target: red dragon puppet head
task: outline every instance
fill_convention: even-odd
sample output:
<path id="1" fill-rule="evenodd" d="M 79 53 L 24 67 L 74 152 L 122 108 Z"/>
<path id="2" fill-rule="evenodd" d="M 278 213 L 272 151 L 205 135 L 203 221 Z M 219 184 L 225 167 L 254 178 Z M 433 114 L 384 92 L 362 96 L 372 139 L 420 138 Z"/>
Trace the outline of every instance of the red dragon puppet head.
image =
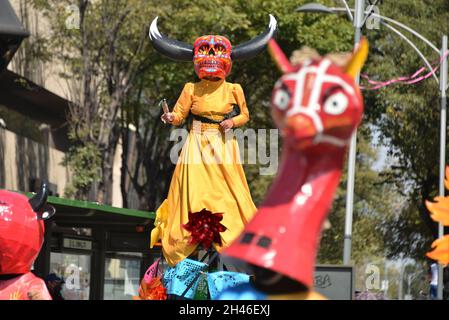
<path id="1" fill-rule="evenodd" d="M 52 216 L 56 212 L 53 207 L 46 204 L 47 197 L 48 193 L 47 184 L 43 183 L 38 193 L 30 199 L 21 194 L 4 190 L 0 190 L 0 275 L 13 275 L 24 274 L 29 272 L 34 261 L 38 255 L 44 240 L 44 220 Z"/>
<path id="2" fill-rule="evenodd" d="M 316 255 L 324 222 L 331 206 L 340 178 L 346 152 L 351 136 L 361 121 L 363 110 L 363 99 L 358 86 L 354 80 L 355 75 L 360 71 L 368 55 L 368 43 L 364 38 L 351 56 L 340 60 L 341 66 L 328 57 L 307 58 L 297 64 L 291 64 L 274 40 L 270 40 L 269 50 L 284 75 L 276 82 L 272 95 L 271 106 L 273 119 L 280 130 L 285 146 L 282 151 L 282 163 L 276 178 L 254 218 L 247 224 L 241 236 L 224 250 L 223 254 L 251 266 L 255 275 L 255 283 L 256 287 L 269 293 L 278 294 L 297 291 L 310 290 L 313 286 L 313 277 Z"/>
<path id="3" fill-rule="evenodd" d="M 335 54 L 322 57 L 309 53 L 313 57 L 303 57 L 299 64 L 291 64 L 286 58 L 274 40 L 269 44 L 269 50 L 275 61 L 283 73 L 282 77 L 277 81 L 272 93 L 271 105 L 272 116 L 283 137 L 289 145 L 303 152 L 317 151 L 323 153 L 347 146 L 354 130 L 360 122 L 363 114 L 363 99 L 358 86 L 354 82 L 355 75 L 359 71 L 365 60 L 368 52 L 368 45 L 366 39 L 362 39 L 357 51 L 353 55 Z"/>
<path id="4" fill-rule="evenodd" d="M 277 28 L 277 23 L 274 17 L 270 14 L 270 23 L 266 30 L 260 35 L 249 41 L 237 46 L 233 49 L 231 43 L 226 37 L 218 35 L 208 35 L 202 36 L 196 39 L 193 46 L 183 42 L 169 38 L 160 33 L 157 24 L 158 16 L 154 19 L 150 27 L 149 36 L 155 49 L 162 54 L 174 60 L 181 61 L 192 61 L 193 59 L 195 71 L 200 79 L 207 78 L 216 78 L 225 79 L 229 74 L 231 70 L 233 60 L 245 60 L 250 59 L 262 52 L 269 40 L 275 35 Z"/>

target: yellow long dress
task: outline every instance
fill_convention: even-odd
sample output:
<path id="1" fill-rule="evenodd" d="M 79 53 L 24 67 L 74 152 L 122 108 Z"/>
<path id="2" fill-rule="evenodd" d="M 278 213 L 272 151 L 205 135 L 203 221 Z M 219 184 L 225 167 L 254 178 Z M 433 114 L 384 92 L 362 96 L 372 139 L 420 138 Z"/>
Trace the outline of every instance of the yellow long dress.
<path id="1" fill-rule="evenodd" d="M 156 212 L 155 227 L 151 234 L 151 248 L 160 238 L 162 245 L 162 251 L 169 265 L 173 266 L 188 256 L 195 250 L 196 246 L 189 244 L 190 233 L 181 226 L 188 223 L 188 212 L 198 212 L 205 208 L 214 213 L 223 212 L 223 219 L 221 223 L 228 229 L 221 233 L 222 246 L 215 245 L 217 252 L 228 246 L 241 232 L 248 221 L 252 218 L 256 211 L 240 160 L 238 143 L 231 133 L 223 133 L 218 124 L 203 123 L 193 119 L 192 127 L 180 154 L 171 182 L 168 195 Z M 203 79 L 199 82 L 186 84 L 173 110 L 175 117 L 173 124 L 180 125 L 187 117 L 189 113 L 221 121 L 225 115 L 232 110 L 234 103 L 240 107 L 240 114 L 232 119 L 235 128 L 243 125 L 250 119 L 243 91 L 240 85 L 226 82 L 225 80 L 213 81 Z"/>

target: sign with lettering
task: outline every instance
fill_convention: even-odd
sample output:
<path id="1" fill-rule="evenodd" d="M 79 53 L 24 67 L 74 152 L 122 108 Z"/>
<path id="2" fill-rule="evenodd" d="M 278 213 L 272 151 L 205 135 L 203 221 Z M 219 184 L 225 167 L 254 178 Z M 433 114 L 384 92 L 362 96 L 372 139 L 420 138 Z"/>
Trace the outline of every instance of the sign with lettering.
<path id="1" fill-rule="evenodd" d="M 352 300 L 354 295 L 354 275 L 352 266 L 324 265 L 317 265 L 314 276 L 314 284 L 315 290 L 330 300 Z"/>
<path id="2" fill-rule="evenodd" d="M 92 248 L 92 242 L 90 241 L 78 239 L 70 238 L 64 238 L 63 241 L 63 247 L 65 248 L 76 249 L 87 250 L 91 250 Z"/>

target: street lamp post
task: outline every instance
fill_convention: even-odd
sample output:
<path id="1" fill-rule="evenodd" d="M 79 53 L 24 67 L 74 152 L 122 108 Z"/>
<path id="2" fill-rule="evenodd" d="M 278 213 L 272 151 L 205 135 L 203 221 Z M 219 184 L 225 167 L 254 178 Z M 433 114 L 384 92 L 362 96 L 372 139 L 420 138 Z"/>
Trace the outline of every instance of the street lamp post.
<path id="1" fill-rule="evenodd" d="M 439 189 L 439 195 L 444 196 L 445 151 L 446 145 L 446 106 L 447 101 L 446 94 L 448 87 L 448 59 L 447 55 L 448 49 L 448 43 L 447 36 L 443 36 L 442 47 L 440 52 L 429 40 L 411 28 L 395 20 L 373 12 L 365 12 L 365 0 L 355 0 L 354 17 L 352 15 L 351 10 L 348 6 L 346 0 L 341 0 L 346 8 L 330 8 L 321 4 L 313 3 L 309 3 L 296 9 L 299 12 L 311 12 L 332 13 L 345 12 L 350 20 L 354 20 L 355 34 L 355 43 L 357 44 L 360 40 L 363 25 L 369 15 L 380 19 L 381 23 L 396 34 L 406 41 L 423 60 L 434 78 L 440 87 L 441 104 L 440 139 Z M 353 203 L 355 176 L 356 138 L 356 131 L 351 138 L 348 161 L 348 174 L 346 202 L 345 229 L 343 261 L 344 264 L 349 264 L 351 255 L 352 239 Z M 409 32 L 424 42 L 440 55 L 440 78 L 439 81 L 429 62 L 415 44 L 397 29 L 386 22 L 389 22 Z M 439 264 L 438 281 L 438 298 L 442 300 L 443 286 L 443 269 Z M 444 236 L 444 227 L 439 223 L 438 231 L 439 237 Z M 356 82 L 358 84 L 361 76 L 357 75 Z"/>
<path id="2" fill-rule="evenodd" d="M 350 141 L 348 161 L 347 188 L 346 198 L 345 227 L 344 241 L 343 264 L 348 265 L 350 262 L 352 246 L 352 228 L 354 195 L 355 175 L 356 155 L 357 133 L 357 128 L 353 133 Z M 356 0 L 355 4 L 354 23 L 355 32 L 354 41 L 356 47 L 360 41 L 362 32 L 362 27 L 364 15 L 364 10 L 365 0 Z M 360 73 L 356 73 L 355 82 L 358 86 L 360 82 Z"/>
<path id="3" fill-rule="evenodd" d="M 439 178 L 439 196 L 445 196 L 445 191 L 444 180 L 445 172 L 446 130 L 447 108 L 446 104 L 447 102 L 446 93 L 448 85 L 447 83 L 448 71 L 448 59 L 446 55 L 448 50 L 448 37 L 443 35 L 442 42 L 442 46 L 440 55 L 442 59 L 440 69 L 440 80 L 441 104 L 440 127 L 440 155 Z M 437 295 L 438 299 L 443 299 L 443 268 L 439 263 L 438 274 L 438 286 Z M 444 226 L 439 222 L 438 231 L 438 235 L 440 239 L 444 234 Z"/>

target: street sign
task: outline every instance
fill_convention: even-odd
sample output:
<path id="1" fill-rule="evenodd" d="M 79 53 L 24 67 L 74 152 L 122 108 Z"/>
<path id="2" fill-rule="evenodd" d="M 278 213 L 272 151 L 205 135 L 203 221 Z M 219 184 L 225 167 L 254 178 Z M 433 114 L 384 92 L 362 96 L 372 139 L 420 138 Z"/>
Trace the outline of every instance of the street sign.
<path id="1" fill-rule="evenodd" d="M 325 265 L 317 265 L 314 276 L 314 286 L 315 290 L 330 300 L 352 300 L 354 296 L 354 268 L 351 266 Z"/>
<path id="2" fill-rule="evenodd" d="M 77 239 L 71 238 L 64 238 L 63 241 L 63 247 L 65 248 L 83 250 L 92 250 L 92 242 L 90 241 Z"/>

